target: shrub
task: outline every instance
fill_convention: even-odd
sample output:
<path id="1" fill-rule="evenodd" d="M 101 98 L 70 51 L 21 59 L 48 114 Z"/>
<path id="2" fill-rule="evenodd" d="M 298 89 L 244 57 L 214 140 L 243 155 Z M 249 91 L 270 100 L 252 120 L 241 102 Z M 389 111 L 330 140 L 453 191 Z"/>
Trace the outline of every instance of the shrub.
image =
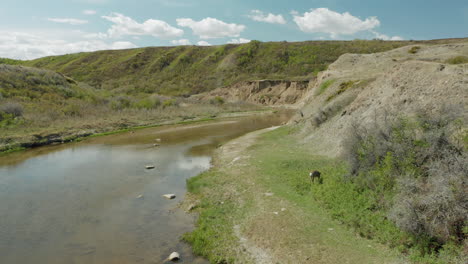
<path id="1" fill-rule="evenodd" d="M 7 127 L 13 124 L 14 122 L 14 118 L 12 114 L 8 114 L 3 112 L 0 112 L 0 128 L 5 127 Z"/>
<path id="2" fill-rule="evenodd" d="M 147 98 L 143 99 L 134 104 L 134 107 L 141 109 L 152 109 L 156 108 L 161 105 L 161 101 L 157 98 Z"/>
<path id="3" fill-rule="evenodd" d="M 217 96 L 211 99 L 210 100 L 210 104 L 216 104 L 220 105 L 225 103 L 225 102 L 224 98 L 220 97 L 221 96 Z"/>
<path id="4" fill-rule="evenodd" d="M 14 102 L 6 102 L 0 105 L 0 112 L 7 113 L 5 114 L 10 114 L 14 117 L 18 117 L 22 116 L 24 111 L 23 107 L 20 103 Z"/>
<path id="5" fill-rule="evenodd" d="M 261 44 L 261 42 L 256 40 L 253 40 L 243 46 L 242 47 L 242 51 L 238 56 L 237 60 L 238 64 L 239 67 L 243 67 L 250 63 L 253 59 L 257 52 Z"/>
<path id="6" fill-rule="evenodd" d="M 458 56 L 451 58 L 447 60 L 446 59 L 446 63 L 453 64 L 463 64 L 468 63 L 468 57 L 466 56 Z"/>
<path id="7" fill-rule="evenodd" d="M 0 106 L 0 128 L 7 127 L 15 126 L 24 122 L 24 119 L 18 119 L 18 117 L 22 117 L 23 115 L 23 107 L 20 103 L 8 101 L 3 103 Z"/>
<path id="8" fill-rule="evenodd" d="M 125 108 L 129 108 L 131 106 L 131 102 L 130 98 L 123 96 L 117 96 L 112 102 L 111 100 L 111 105 L 110 105 L 113 110 L 121 110 Z"/>
<path id="9" fill-rule="evenodd" d="M 80 116 L 82 115 L 81 110 L 82 112 L 81 106 L 75 103 L 71 103 L 67 105 L 62 109 L 63 114 L 67 116 L 74 116 L 72 117 Z"/>
<path id="10" fill-rule="evenodd" d="M 177 101 L 174 99 L 167 99 L 169 100 L 165 100 L 162 105 L 164 107 L 175 106 L 177 105 Z"/>
<path id="11" fill-rule="evenodd" d="M 414 46 L 410 49 L 409 49 L 408 53 L 415 54 L 422 48 L 419 46 Z"/>
<path id="12" fill-rule="evenodd" d="M 452 135 L 456 135 L 455 129 L 461 129 L 461 124 L 455 119 L 455 115 L 441 114 L 432 116 L 420 115 L 414 120 L 402 118 L 392 121 L 386 117 L 368 127 L 354 126 L 345 146 L 345 155 L 350 165 L 349 179 L 363 191 L 374 197 L 375 202 L 374 207 L 387 213 L 388 217 L 401 229 L 413 235 L 415 247 L 419 249 L 419 254 L 423 255 L 434 254 L 446 243 L 454 243 L 460 245 L 466 238 L 464 230 L 468 221 L 468 198 L 466 194 L 468 169 L 468 156 L 462 145 L 452 140 Z M 454 111 L 445 111 L 450 114 Z"/>

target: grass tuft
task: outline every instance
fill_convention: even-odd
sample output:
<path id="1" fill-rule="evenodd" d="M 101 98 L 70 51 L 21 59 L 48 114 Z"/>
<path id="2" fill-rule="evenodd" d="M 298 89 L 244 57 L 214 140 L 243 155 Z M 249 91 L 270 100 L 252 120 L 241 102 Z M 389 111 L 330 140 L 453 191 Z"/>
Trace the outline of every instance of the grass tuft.
<path id="1" fill-rule="evenodd" d="M 451 64 L 463 64 L 468 63 L 468 57 L 466 56 L 457 56 L 446 60 L 446 63 Z"/>
<path id="2" fill-rule="evenodd" d="M 330 80 L 325 80 L 327 81 L 322 82 L 317 92 L 316 91 L 316 95 L 319 95 L 323 93 L 328 87 L 332 85 L 335 81 L 334 79 L 328 79 Z"/>

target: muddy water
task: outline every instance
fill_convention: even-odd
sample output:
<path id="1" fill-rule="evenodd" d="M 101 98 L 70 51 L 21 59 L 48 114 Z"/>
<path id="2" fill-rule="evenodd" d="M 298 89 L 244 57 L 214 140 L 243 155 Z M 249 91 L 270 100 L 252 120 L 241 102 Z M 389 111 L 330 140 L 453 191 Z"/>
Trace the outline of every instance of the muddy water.
<path id="1" fill-rule="evenodd" d="M 170 126 L 140 130 L 134 132 L 96 138 L 79 143 L 44 147 L 0 157 L 0 264 L 32 263 L 41 264 L 70 263 L 162 263 L 173 250 L 181 253 L 182 263 L 208 263 L 193 255 L 189 246 L 179 240 L 180 236 L 193 228 L 194 218 L 176 206 L 184 197 L 187 179 L 209 168 L 212 152 L 219 144 L 248 132 L 282 123 L 288 118 L 288 114 L 274 114 L 192 125 Z M 173 200 L 166 200 L 160 196 L 167 193 L 174 193 L 178 197 Z M 145 165 L 155 165 L 156 169 L 146 170 Z M 157 139 L 161 139 L 160 147 L 154 147 Z"/>

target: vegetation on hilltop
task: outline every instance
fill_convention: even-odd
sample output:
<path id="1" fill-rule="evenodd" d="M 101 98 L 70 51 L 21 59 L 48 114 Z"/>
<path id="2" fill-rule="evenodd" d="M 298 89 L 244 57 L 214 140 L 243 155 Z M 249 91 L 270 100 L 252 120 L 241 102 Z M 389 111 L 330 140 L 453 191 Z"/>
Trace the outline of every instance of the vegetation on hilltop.
<path id="1" fill-rule="evenodd" d="M 249 79 L 291 79 L 297 77 L 310 77 L 322 70 L 344 53 L 372 53 L 384 51 L 410 44 L 410 41 L 378 41 L 354 40 L 356 41 L 331 41 L 287 42 L 265 42 L 253 41 L 249 43 L 240 45 L 229 44 L 220 46 L 202 47 L 198 46 L 152 47 L 124 50 L 102 51 L 47 57 L 25 62 L 26 65 L 58 71 L 75 79 L 105 90 L 115 90 L 130 95 L 142 92 L 169 95 L 189 95 L 207 91 Z"/>

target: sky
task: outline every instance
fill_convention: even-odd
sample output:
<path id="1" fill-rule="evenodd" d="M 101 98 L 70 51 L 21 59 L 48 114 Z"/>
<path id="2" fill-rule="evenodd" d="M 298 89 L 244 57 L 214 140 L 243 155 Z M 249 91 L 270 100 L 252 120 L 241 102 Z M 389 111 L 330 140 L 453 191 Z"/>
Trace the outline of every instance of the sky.
<path id="1" fill-rule="evenodd" d="M 109 49 L 121 49 L 151 46 L 197 45 L 201 46 L 231 43 L 245 43 L 251 40 L 272 41 L 336 40 L 370 39 L 399 40 L 419 40 L 445 38 L 468 37 L 468 0 L 462 0 L 357 0 L 297 0 L 293 1 L 277 0 L 144 0 L 0 0 L 0 57 L 18 59 L 32 59 L 46 56 Z"/>

